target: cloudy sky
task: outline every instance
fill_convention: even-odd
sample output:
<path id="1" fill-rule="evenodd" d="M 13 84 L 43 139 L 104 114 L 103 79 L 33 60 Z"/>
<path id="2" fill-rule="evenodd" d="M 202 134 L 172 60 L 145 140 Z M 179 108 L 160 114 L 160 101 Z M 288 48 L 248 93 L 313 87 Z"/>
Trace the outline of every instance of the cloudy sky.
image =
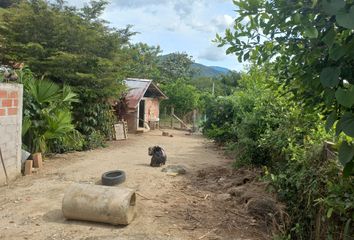
<path id="1" fill-rule="evenodd" d="M 111 25 L 118 28 L 123 27 L 129 24 L 134 25 L 133 30 L 139 32 L 132 40 L 135 42 L 144 42 L 150 45 L 159 45 L 165 54 L 173 52 L 185 52 L 192 56 L 195 61 L 210 66 L 220 66 L 235 70 L 242 70 L 242 65 L 237 62 L 236 57 L 225 55 L 225 49 L 219 48 L 212 42 L 216 33 L 223 33 L 225 29 L 231 25 L 235 16 L 234 7 L 231 0 L 111 0 L 110 4 L 107 8 L 102 17 L 110 22 Z M 87 1 L 73 0 L 67 0 L 68 4 L 80 7 Z"/>

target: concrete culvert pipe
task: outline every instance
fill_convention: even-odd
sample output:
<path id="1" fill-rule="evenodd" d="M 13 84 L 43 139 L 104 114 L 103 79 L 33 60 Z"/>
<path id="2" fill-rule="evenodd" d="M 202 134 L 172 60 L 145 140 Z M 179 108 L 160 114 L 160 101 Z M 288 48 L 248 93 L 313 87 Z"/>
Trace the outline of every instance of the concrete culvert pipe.
<path id="1" fill-rule="evenodd" d="M 74 184 L 69 187 L 64 196 L 62 204 L 62 211 L 65 219 L 90 221 L 113 224 L 114 225 L 128 225 L 133 220 L 135 212 L 135 206 L 136 196 L 134 190 L 127 188 L 121 188 L 96 185 L 82 184 Z"/>

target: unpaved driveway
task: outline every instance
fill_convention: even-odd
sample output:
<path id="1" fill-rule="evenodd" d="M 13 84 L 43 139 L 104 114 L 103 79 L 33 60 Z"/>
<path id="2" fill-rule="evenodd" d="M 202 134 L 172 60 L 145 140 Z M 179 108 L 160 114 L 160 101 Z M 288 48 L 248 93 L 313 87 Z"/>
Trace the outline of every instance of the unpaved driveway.
<path id="1" fill-rule="evenodd" d="M 109 147 L 92 151 L 71 153 L 57 156 L 46 160 L 43 169 L 38 173 L 32 176 L 21 177 L 8 187 L 0 187 L 0 239 L 117 239 L 121 240 L 132 239 L 243 239 L 267 239 L 268 235 L 254 224 L 245 222 L 240 214 L 233 219 L 226 220 L 232 222 L 227 229 L 221 227 L 221 221 L 224 215 L 222 202 L 216 204 L 219 209 L 214 208 L 211 204 L 213 193 L 200 191 L 192 187 L 192 181 L 200 181 L 195 177 L 201 169 L 217 169 L 223 166 L 230 166 L 230 160 L 217 151 L 214 145 L 201 136 L 188 136 L 183 132 L 173 131 L 174 137 L 162 137 L 160 131 L 153 131 L 142 135 L 130 135 L 128 140 L 109 143 Z M 127 175 L 127 179 L 123 186 L 137 189 L 137 215 L 135 219 L 129 226 L 121 227 L 94 223 L 64 220 L 61 211 L 61 203 L 66 187 L 75 182 L 98 184 L 102 173 L 113 169 L 123 169 Z M 157 145 L 164 146 L 168 156 L 167 164 L 184 164 L 188 169 L 188 173 L 183 176 L 171 177 L 162 172 L 160 168 L 152 168 L 148 166 L 150 158 L 147 154 L 147 147 Z M 197 219 L 193 213 L 201 213 Z"/>

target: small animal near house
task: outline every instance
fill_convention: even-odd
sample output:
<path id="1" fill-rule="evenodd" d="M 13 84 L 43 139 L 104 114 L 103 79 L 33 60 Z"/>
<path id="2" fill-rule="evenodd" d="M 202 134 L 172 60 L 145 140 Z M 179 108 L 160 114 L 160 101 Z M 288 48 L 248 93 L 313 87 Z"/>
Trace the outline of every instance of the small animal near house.
<path id="1" fill-rule="evenodd" d="M 165 165 L 167 158 L 166 154 L 164 149 L 159 146 L 155 146 L 153 147 L 149 147 L 148 149 L 148 153 L 151 157 L 152 155 L 150 166 L 153 167 L 160 167 L 161 165 Z"/>

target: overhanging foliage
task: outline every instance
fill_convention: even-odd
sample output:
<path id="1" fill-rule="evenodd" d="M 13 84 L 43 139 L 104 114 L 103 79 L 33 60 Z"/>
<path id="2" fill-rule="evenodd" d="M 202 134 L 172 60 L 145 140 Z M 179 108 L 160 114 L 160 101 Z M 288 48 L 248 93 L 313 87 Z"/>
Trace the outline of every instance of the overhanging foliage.
<path id="1" fill-rule="evenodd" d="M 230 45 L 226 52 L 238 55 L 239 62 L 249 60 L 258 64 L 263 64 L 270 61 L 274 63 L 273 72 L 279 82 L 283 87 L 292 92 L 297 102 L 303 106 L 318 109 L 327 116 L 327 128 L 329 129 L 335 124 L 337 135 L 343 133 L 348 136 L 343 142 L 340 151 L 349 153 L 354 147 L 353 141 L 354 133 L 354 67 L 354 1 L 335 0 L 291 1 L 242 0 L 234 2 L 238 9 L 238 15 L 232 29 L 227 29 L 224 37 L 218 36 L 216 40 L 222 45 Z M 344 175 L 354 174 L 354 158 L 349 161 L 341 159 L 344 164 Z"/>

